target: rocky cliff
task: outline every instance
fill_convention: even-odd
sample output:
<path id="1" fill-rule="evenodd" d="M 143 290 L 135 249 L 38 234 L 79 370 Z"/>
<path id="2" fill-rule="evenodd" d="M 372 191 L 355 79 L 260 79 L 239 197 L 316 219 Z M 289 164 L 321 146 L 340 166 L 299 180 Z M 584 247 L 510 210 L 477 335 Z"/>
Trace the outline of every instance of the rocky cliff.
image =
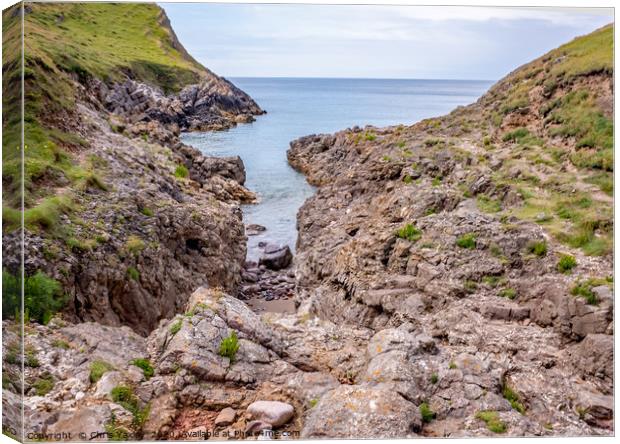
<path id="1" fill-rule="evenodd" d="M 197 63 L 180 45 L 163 10 L 156 5 L 88 4 L 28 4 L 25 8 L 25 195 L 25 267 L 27 276 L 42 272 L 61 283 L 66 302 L 64 310 L 74 320 L 90 320 L 112 325 L 128 325 L 143 335 L 151 331 L 160 319 L 174 315 L 183 307 L 190 293 L 200 285 L 218 286 L 234 293 L 245 256 L 244 230 L 238 203 L 253 200 L 253 194 L 243 187 L 246 175 L 240 158 L 212 159 L 179 142 L 180 131 L 223 129 L 252 119 L 263 111 L 247 94 Z M 19 268 L 19 215 L 20 181 L 19 122 L 11 119 L 12 111 L 18 115 L 19 95 L 19 8 L 4 11 L 5 99 L 3 158 L 4 270 L 14 274 Z"/>
<path id="2" fill-rule="evenodd" d="M 111 276 L 114 269 L 127 266 L 133 299 L 123 298 L 122 286 L 109 313 L 123 313 L 127 303 L 143 304 L 136 286 L 183 285 L 203 260 L 212 277 L 189 297 L 174 298 L 175 309 L 146 337 L 127 327 L 80 322 L 63 312 L 45 325 L 26 323 L 25 357 L 19 355 L 20 335 L 12 320 L 3 323 L 5 357 L 4 424 L 16 424 L 20 365 L 24 363 L 25 419 L 33 439 L 56 439 L 60 432 L 88 433 L 87 439 L 204 439 L 215 432 L 220 437 L 261 437 L 349 438 L 492 436 L 613 435 L 613 290 L 611 246 L 612 214 L 612 28 L 608 27 L 563 46 L 507 76 L 476 103 L 447 115 L 408 126 L 354 128 L 331 135 L 309 136 L 292 142 L 288 161 L 319 188 L 298 213 L 299 240 L 295 259 L 298 313 L 257 315 L 242 301 L 212 283 L 225 280 L 232 257 L 243 232 L 230 199 L 248 199 L 239 161 L 205 159 L 178 143 L 165 117 L 134 121 L 120 110 L 102 119 L 107 105 L 79 108 L 101 129 L 91 143 L 105 159 L 114 190 L 92 189 L 81 194 L 120 203 L 121 195 L 136 207 L 116 203 L 114 211 L 80 215 L 88 221 L 102 221 L 101 233 L 121 234 L 109 247 L 119 262 L 94 270 L 84 297 L 97 293 L 99 276 Z M 94 83 L 92 97 L 133 96 L 150 110 L 160 96 L 125 79 L 120 85 Z M 177 103 L 187 103 L 182 93 L 164 100 L 161 116 L 176 115 Z M 163 295 L 135 308 L 148 311 L 171 301 Z M 192 180 L 171 179 L 173 167 L 183 163 Z M 164 202 L 159 208 L 135 195 L 136 187 Z M 131 216 L 121 225 L 105 226 L 118 213 Z M 103 251 L 99 244 L 79 257 L 91 257 Z M 141 239 L 166 239 L 157 249 Z M 110 324 L 132 321 L 109 319 Z"/>

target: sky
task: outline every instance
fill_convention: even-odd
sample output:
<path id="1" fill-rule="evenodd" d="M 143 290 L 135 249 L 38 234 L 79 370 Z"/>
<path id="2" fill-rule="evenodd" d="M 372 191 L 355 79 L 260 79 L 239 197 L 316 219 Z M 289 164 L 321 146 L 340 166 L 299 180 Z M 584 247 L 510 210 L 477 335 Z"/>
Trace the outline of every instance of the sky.
<path id="1" fill-rule="evenodd" d="M 159 3 L 165 10 L 180 41 L 194 58 L 216 73 L 226 77 L 306 77 L 462 79 L 497 80 L 521 65 L 576 37 L 590 32 L 613 21 L 613 10 L 609 8 L 534 8 L 482 7 L 311 5 Z"/>

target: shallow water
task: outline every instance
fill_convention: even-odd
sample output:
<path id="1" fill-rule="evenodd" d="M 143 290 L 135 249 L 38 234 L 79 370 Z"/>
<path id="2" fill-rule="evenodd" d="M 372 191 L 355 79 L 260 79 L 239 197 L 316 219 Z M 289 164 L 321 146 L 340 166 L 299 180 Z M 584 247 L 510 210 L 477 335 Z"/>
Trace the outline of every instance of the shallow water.
<path id="1" fill-rule="evenodd" d="M 248 259 L 257 260 L 259 252 L 258 242 L 265 241 L 287 244 L 294 250 L 297 235 L 296 226 L 296 212 L 313 191 L 302 175 L 293 170 L 287 163 L 286 154 L 290 141 L 307 134 L 330 133 L 357 125 L 362 127 L 368 125 L 383 126 L 414 123 L 422 119 L 445 114 L 457 106 L 472 103 L 492 85 L 491 81 L 417 80 L 358 79 L 233 78 L 233 82 L 256 100 L 267 113 L 250 124 L 244 124 L 223 132 L 187 133 L 182 135 L 183 142 L 194 146 L 209 155 L 222 156 L 240 155 L 245 164 L 247 177 L 246 186 L 259 195 L 259 203 L 243 207 L 245 224 L 257 223 L 266 227 L 267 231 L 257 236 L 250 236 L 248 242 Z"/>

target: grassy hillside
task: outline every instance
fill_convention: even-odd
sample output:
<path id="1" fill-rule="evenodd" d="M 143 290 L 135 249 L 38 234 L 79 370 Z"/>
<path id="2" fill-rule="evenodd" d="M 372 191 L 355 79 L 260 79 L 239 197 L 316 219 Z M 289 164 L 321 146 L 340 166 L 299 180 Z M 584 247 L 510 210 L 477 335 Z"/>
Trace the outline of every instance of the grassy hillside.
<path id="1" fill-rule="evenodd" d="M 609 25 L 590 34 L 577 38 L 513 72 L 496 84 L 481 100 L 489 127 L 488 136 L 483 140 L 485 148 L 504 160 L 502 168 L 494 172 L 494 182 L 499 185 L 510 185 L 517 188 L 524 203 L 510 214 L 542 224 L 557 239 L 569 246 L 582 249 L 586 254 L 599 255 L 612 252 L 613 218 L 613 26 Z"/>
<path id="2" fill-rule="evenodd" d="M 86 84 L 92 77 L 108 82 L 129 77 L 161 87 L 166 92 L 178 91 L 187 84 L 195 83 L 208 71 L 189 56 L 178 43 L 163 11 L 155 4 L 70 4 L 34 4 L 28 4 L 25 19 L 25 143 L 26 147 L 25 174 L 26 221 L 45 224 L 42 213 L 57 214 L 68 205 L 67 199 L 55 196 L 49 186 L 50 182 L 69 182 L 75 186 L 97 182 L 94 171 L 87 165 L 77 165 L 76 156 L 88 143 L 79 136 L 79 119 L 75 112 L 75 101 L 78 83 Z M 3 181 L 5 188 L 3 199 L 3 218 L 9 229 L 18 221 L 18 213 L 13 210 L 19 202 L 20 131 L 19 118 L 20 46 L 19 15 L 12 9 L 3 12 L 3 46 L 4 50 L 3 71 L 6 80 L 3 85 L 5 111 L 3 115 Z"/>

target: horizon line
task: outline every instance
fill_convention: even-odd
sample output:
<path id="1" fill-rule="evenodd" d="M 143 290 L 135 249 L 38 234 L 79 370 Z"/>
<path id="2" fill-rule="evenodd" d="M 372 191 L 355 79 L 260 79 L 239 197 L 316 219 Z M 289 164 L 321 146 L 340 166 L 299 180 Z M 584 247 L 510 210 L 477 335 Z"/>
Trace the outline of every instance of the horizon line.
<path id="1" fill-rule="evenodd" d="M 483 82 L 496 82 L 501 79 L 462 79 L 452 78 L 454 79 L 446 78 L 410 78 L 388 77 L 335 77 L 313 76 L 258 76 L 236 75 L 227 76 L 223 75 L 218 76 L 227 79 L 237 78 L 238 79 L 301 79 L 334 80 L 417 80 L 440 81 L 460 81 Z"/>

